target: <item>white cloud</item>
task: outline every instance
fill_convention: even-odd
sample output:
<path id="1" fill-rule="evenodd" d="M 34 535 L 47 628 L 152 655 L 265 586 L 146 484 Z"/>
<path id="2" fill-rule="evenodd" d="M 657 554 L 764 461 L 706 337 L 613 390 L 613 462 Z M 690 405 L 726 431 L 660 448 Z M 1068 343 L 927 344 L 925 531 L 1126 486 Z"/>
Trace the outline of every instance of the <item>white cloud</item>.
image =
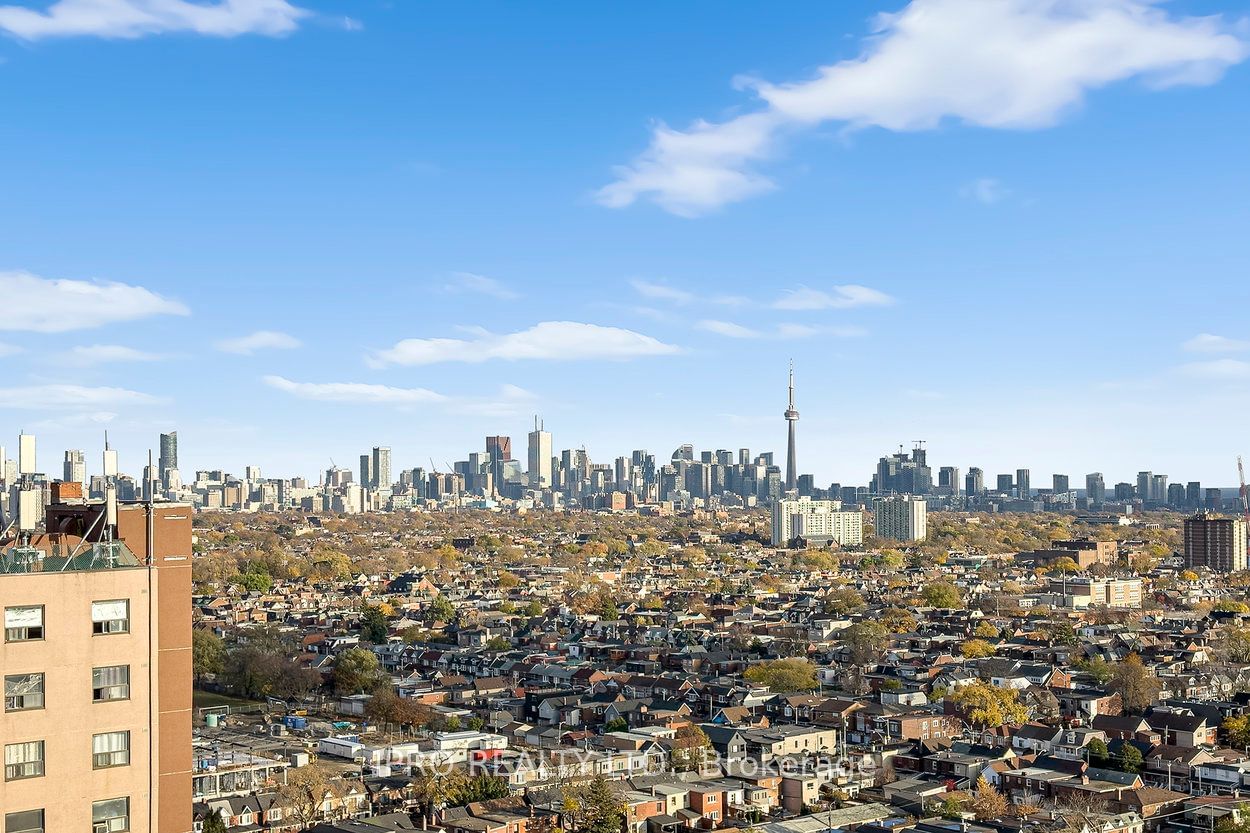
<path id="1" fill-rule="evenodd" d="M 0 357 L 5 357 L 19 354 L 23 352 L 23 348 L 17 345 L 8 344 L 0 342 Z"/>
<path id="2" fill-rule="evenodd" d="M 691 292 L 667 285 L 647 281 L 639 279 L 633 279 L 630 283 L 637 292 L 645 297 L 652 299 L 669 301 L 677 303 L 687 303 L 693 300 L 695 296 Z"/>
<path id="3" fill-rule="evenodd" d="M 820 68 L 814 78 L 778 85 L 755 79 L 738 79 L 738 85 L 757 94 L 762 109 L 719 122 L 699 120 L 685 130 L 655 125 L 650 146 L 630 164 L 615 169 L 616 180 L 597 192 L 600 204 L 620 208 L 646 197 L 677 216 L 696 216 L 773 189 L 774 182 L 755 168 L 773 156 L 787 134 L 832 123 L 853 130 L 874 127 L 895 131 L 932 130 L 949 121 L 993 129 L 1038 129 L 1051 126 L 1083 102 L 1087 92 L 1137 77 L 1156 87 L 1211 84 L 1248 55 L 1248 44 L 1239 26 L 1220 17 L 1173 16 L 1152 0 L 913 0 L 900 13 L 878 15 L 859 56 Z"/>
<path id="4" fill-rule="evenodd" d="M 240 337 L 218 341 L 215 346 L 219 351 L 241 355 L 250 355 L 259 351 L 266 350 L 294 349 L 301 346 L 301 342 L 293 336 L 282 332 L 262 330 Z"/>
<path id="5" fill-rule="evenodd" d="M 157 315 L 189 315 L 188 307 L 179 302 L 162 297 L 145 288 L 114 282 L 45 279 L 28 272 L 0 272 L 0 297 L 3 301 L 3 313 L 0 317 L 0 330 L 53 333 L 92 328 L 112 323 L 136 320 Z"/>
<path id="6" fill-rule="evenodd" d="M 374 368 L 390 365 L 423 365 L 444 362 L 461 362 L 478 363 L 496 359 L 510 361 L 530 359 L 557 360 L 618 359 L 678 353 L 678 348 L 632 330 L 576 322 L 555 321 L 540 323 L 526 330 L 508 334 L 495 334 L 478 329 L 473 339 L 432 338 L 403 340 L 388 349 L 375 352 L 366 359 Z"/>
<path id="7" fill-rule="evenodd" d="M 844 309 L 867 306 L 883 306 L 893 304 L 895 299 L 884 292 L 860 285 L 849 284 L 836 286 L 829 292 L 804 287 L 788 291 L 773 303 L 773 308 L 791 310 L 807 310 Z"/>
<path id="8" fill-rule="evenodd" d="M 1191 338 L 1182 345 L 1183 349 L 1191 352 L 1214 353 L 1241 352 L 1250 350 L 1250 341 L 1230 338 L 1206 333 L 1202 333 Z"/>
<path id="9" fill-rule="evenodd" d="M 14 5 L 0 6 L 0 29 L 25 40 L 34 40 L 47 37 L 89 36 L 107 38 L 133 38 L 166 33 L 191 33 L 208 36 L 229 37 L 251 34 L 278 36 L 290 33 L 311 13 L 284 0 L 218 0 L 214 2 L 195 2 L 191 0 L 56 0 L 40 10 Z"/>
<path id="10" fill-rule="evenodd" d="M 127 389 L 114 387 L 94 387 L 66 384 L 45 384 L 40 385 L 0 388 L 0 408 L 35 410 L 59 408 L 94 408 L 130 404 L 146 404 L 158 401 L 150 395 Z"/>
<path id="11" fill-rule="evenodd" d="M 823 335 L 838 338 L 850 338 L 866 335 L 866 330 L 858 327 L 828 327 L 794 323 L 780 323 L 772 331 L 764 331 L 729 322 L 717 320 L 702 320 L 695 325 L 698 329 L 732 338 L 747 339 L 768 338 L 782 340 L 804 339 Z"/>
<path id="12" fill-rule="evenodd" d="M 485 295 L 503 300 L 510 300 L 518 298 L 519 294 L 506 286 L 499 281 L 485 276 L 464 272 L 452 273 L 450 282 L 444 286 L 444 290 L 450 292 L 467 292 Z"/>
<path id="13" fill-rule="evenodd" d="M 377 384 L 345 382 L 317 383 L 292 381 L 281 376 L 269 375 L 262 378 L 267 385 L 302 399 L 330 402 L 343 402 L 365 404 L 410 404 L 443 402 L 447 398 L 433 391 L 422 388 L 403 388 Z"/>
<path id="14" fill-rule="evenodd" d="M 164 360 L 164 356 L 120 345 L 92 345 L 75 347 L 58 355 L 58 360 L 64 364 L 83 367 L 109 363 L 142 362 L 150 362 Z"/>
<path id="15" fill-rule="evenodd" d="M 992 205 L 1000 202 L 1010 195 L 1010 191 L 998 180 L 994 178 L 979 178 L 963 186 L 960 190 L 960 195 L 966 199 L 971 199 L 986 205 Z"/>
<path id="16" fill-rule="evenodd" d="M 1182 365 L 1180 369 L 1184 374 L 1201 379 L 1218 380 L 1225 380 L 1250 378 L 1250 362 L 1227 358 L 1202 362 L 1198 362 Z"/>
<path id="17" fill-rule="evenodd" d="M 697 328 L 717 334 L 733 338 L 746 339 L 752 339 L 761 337 L 762 333 L 756 330 L 730 322 L 715 320 L 704 320 L 697 323 Z"/>

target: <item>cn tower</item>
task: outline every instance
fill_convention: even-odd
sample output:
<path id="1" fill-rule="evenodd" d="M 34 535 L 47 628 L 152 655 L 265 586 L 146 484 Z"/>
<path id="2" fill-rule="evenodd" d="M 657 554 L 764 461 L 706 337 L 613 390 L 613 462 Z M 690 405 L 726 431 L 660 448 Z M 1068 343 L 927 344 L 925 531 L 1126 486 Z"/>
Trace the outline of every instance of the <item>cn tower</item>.
<path id="1" fill-rule="evenodd" d="M 788 425 L 787 467 L 786 472 L 786 490 L 791 491 L 797 489 L 796 429 L 796 423 L 799 418 L 799 413 L 795 407 L 794 396 L 794 381 L 793 364 L 791 360 L 789 374 L 789 405 L 784 415 Z"/>

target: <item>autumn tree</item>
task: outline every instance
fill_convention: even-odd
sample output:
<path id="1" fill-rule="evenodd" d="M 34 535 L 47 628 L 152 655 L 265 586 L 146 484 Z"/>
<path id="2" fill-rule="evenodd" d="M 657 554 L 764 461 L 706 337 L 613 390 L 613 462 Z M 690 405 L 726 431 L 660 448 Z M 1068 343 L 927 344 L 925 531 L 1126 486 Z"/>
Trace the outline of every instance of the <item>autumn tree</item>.
<path id="1" fill-rule="evenodd" d="M 994 645 L 982 639 L 970 639 L 960 644 L 960 651 L 963 657 L 970 659 L 975 659 L 993 656 L 996 650 Z"/>
<path id="2" fill-rule="evenodd" d="M 695 724 L 686 724 L 678 729 L 672 742 L 671 761 L 673 770 L 679 772 L 700 770 L 707 759 L 711 748 L 711 742 L 705 731 Z"/>
<path id="3" fill-rule="evenodd" d="M 946 696 L 973 726 L 985 728 L 1010 724 L 1021 724 L 1027 721 L 1029 716 L 1028 708 L 1020 702 L 1016 690 L 999 688 L 984 682 L 979 681 L 959 688 Z"/>
<path id="4" fill-rule="evenodd" d="M 883 610 L 876 620 L 891 633 L 910 633 L 916 630 L 917 622 L 914 616 L 907 610 L 897 607 L 891 607 Z"/>
<path id="5" fill-rule="evenodd" d="M 1238 748 L 1245 748 L 1250 747 L 1250 717 L 1243 715 L 1237 715 L 1226 718 L 1221 725 L 1229 745 Z"/>
<path id="6" fill-rule="evenodd" d="M 275 802 L 299 823 L 300 829 L 312 826 L 320 817 L 324 802 L 328 799 L 337 799 L 343 795 L 342 783 L 320 764 L 311 764 L 301 767 L 288 769 L 286 773 L 286 783 L 277 788 Z"/>
<path id="7" fill-rule="evenodd" d="M 930 583 L 922 592 L 922 597 L 926 605 L 937 608 L 950 609 L 963 607 L 963 597 L 961 591 L 948 581 L 943 580 Z"/>
<path id="8" fill-rule="evenodd" d="M 1161 685 L 1157 678 L 1145 667 L 1141 659 L 1136 653 L 1132 653 L 1121 662 L 1115 666 L 1107 685 L 1107 690 L 1120 695 L 1123 707 L 1130 712 L 1140 713 L 1153 703 L 1159 693 Z"/>
<path id="9" fill-rule="evenodd" d="M 862 610 L 866 604 L 861 594 L 851 588 L 841 588 L 830 591 L 824 598 L 824 609 L 826 613 L 841 616 L 845 616 Z"/>
<path id="10" fill-rule="evenodd" d="M 880 658 L 889 643 L 889 638 L 884 625 L 874 621 L 862 621 L 852 625 L 842 631 L 840 635 L 843 642 L 850 651 L 852 663 L 861 666 L 866 665 Z"/>
<path id="11" fill-rule="evenodd" d="M 971 802 L 971 807 L 977 820 L 984 821 L 999 820 L 1007 817 L 1010 807 L 1010 802 L 996 789 L 992 786 L 984 776 L 980 776 L 977 780 Z"/>
<path id="12" fill-rule="evenodd" d="M 788 658 L 756 664 L 747 669 L 744 675 L 745 679 L 751 682 L 766 686 L 773 692 L 797 692 L 810 691 L 818 687 L 815 667 L 809 661 L 799 658 Z"/>

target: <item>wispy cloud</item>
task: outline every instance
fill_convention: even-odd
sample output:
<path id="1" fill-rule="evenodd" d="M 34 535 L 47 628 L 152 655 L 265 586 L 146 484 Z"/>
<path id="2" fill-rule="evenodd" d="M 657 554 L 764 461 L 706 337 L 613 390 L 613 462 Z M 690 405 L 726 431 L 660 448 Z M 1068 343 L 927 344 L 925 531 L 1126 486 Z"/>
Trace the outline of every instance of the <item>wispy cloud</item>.
<path id="1" fill-rule="evenodd" d="M 12 5 L 0 6 L 0 30 L 25 40 L 80 36 L 127 39 L 169 33 L 186 33 L 227 38 L 250 34 L 277 36 L 292 33 L 311 12 L 283 0 L 219 0 L 215 2 L 194 2 L 190 0 L 58 0 L 44 4 L 44 10 Z"/>
<path id="2" fill-rule="evenodd" d="M 640 279 L 633 279 L 630 283 L 637 292 L 647 298 L 672 302 L 682 304 L 692 301 L 695 297 L 693 293 L 670 285 L 657 283 Z"/>
<path id="3" fill-rule="evenodd" d="M 0 388 L 0 408 L 31 410 L 66 408 L 78 409 L 137 404 L 148 404 L 160 401 L 148 394 L 117 387 L 95 387 L 67 384 L 43 384 L 17 387 Z"/>
<path id="4" fill-rule="evenodd" d="M 1229 380 L 1250 378 L 1250 362 L 1228 358 L 1208 361 L 1189 363 L 1181 366 L 1180 371 L 1186 375 L 1197 378 L 1213 380 Z"/>
<path id="5" fill-rule="evenodd" d="M 214 345 L 218 351 L 241 355 L 251 355 L 257 352 L 269 350 L 285 350 L 298 348 L 303 345 L 298 339 L 286 333 L 275 331 L 262 330 L 243 336 L 219 341 Z"/>
<path id="6" fill-rule="evenodd" d="M 313 401 L 380 404 L 413 404 L 443 402 L 446 397 L 433 391 L 422 388 L 405 388 L 377 384 L 350 382 L 339 382 L 319 383 L 293 381 L 281 376 L 267 375 L 262 380 L 269 386 L 299 398 Z"/>
<path id="7" fill-rule="evenodd" d="M 116 282 L 46 279 L 27 272 L 0 272 L 0 297 L 3 301 L 4 314 L 0 316 L 0 330 L 54 333 L 93 328 L 113 323 L 137 320 L 159 315 L 189 315 L 189 310 L 184 304 L 161 296 L 145 288 Z"/>
<path id="8" fill-rule="evenodd" d="M 359 382 L 298 382 L 274 374 L 262 378 L 266 385 L 300 399 L 311 401 L 363 405 L 392 406 L 404 410 L 417 405 L 436 408 L 445 413 L 468 416 L 500 418 L 517 416 L 531 409 L 538 397 L 530 391 L 512 384 L 503 384 L 494 396 L 472 397 L 449 396 L 424 388 L 409 388 Z"/>
<path id="9" fill-rule="evenodd" d="M 762 332 L 735 323 L 717 320 L 704 320 L 696 323 L 697 328 L 705 331 L 732 338 L 747 339 L 753 339 L 762 337 Z"/>
<path id="10" fill-rule="evenodd" d="M 444 291 L 456 293 L 471 293 L 484 295 L 503 300 L 512 300 L 518 298 L 519 294 L 502 283 L 495 279 L 480 275 L 466 272 L 458 272 L 452 274 L 448 283 L 444 285 Z"/>
<path id="11" fill-rule="evenodd" d="M 87 346 L 77 346 L 57 355 L 57 360 L 63 364 L 82 367 L 113 363 L 152 362 L 164 360 L 166 356 L 148 352 L 121 345 L 98 344 Z"/>
<path id="12" fill-rule="evenodd" d="M 858 57 L 822 67 L 813 78 L 779 85 L 752 78 L 737 78 L 736 85 L 757 95 L 761 108 L 721 122 L 698 120 L 683 131 L 659 123 L 653 130 L 650 146 L 631 163 L 615 169 L 616 179 L 596 193 L 601 205 L 619 208 L 647 198 L 675 215 L 694 217 L 774 189 L 776 184 L 757 167 L 777 155 L 787 135 L 832 123 L 849 130 L 877 127 L 893 131 L 929 131 L 951 121 L 985 128 L 1023 130 L 1051 127 L 1083 102 L 1087 92 L 1138 77 L 1156 87 L 1212 84 L 1250 52 L 1243 25 L 1217 16 L 1195 17 L 1173 15 L 1152 0 L 912 0 L 901 12 L 878 15 Z"/>
<path id="13" fill-rule="evenodd" d="M 773 302 L 773 308 L 788 310 L 809 310 L 842 309 L 870 306 L 886 306 L 896 302 L 893 297 L 881 291 L 861 285 L 847 284 L 832 287 L 831 291 L 825 291 L 804 287 L 788 291 L 780 298 Z"/>
<path id="14" fill-rule="evenodd" d="M 973 200 L 985 205 L 992 205 L 1000 202 L 1009 196 L 1010 192 L 999 179 L 992 178 L 979 178 L 962 186 L 959 193 L 963 198 Z"/>
<path id="15" fill-rule="evenodd" d="M 24 352 L 22 347 L 15 345 L 0 342 L 0 358 L 15 355 Z"/>
<path id="16" fill-rule="evenodd" d="M 541 322 L 529 329 L 507 334 L 497 334 L 475 329 L 475 337 L 470 339 L 436 338 L 406 339 L 387 349 L 374 352 L 367 357 L 367 362 L 374 367 L 393 365 L 425 365 L 444 362 L 480 363 L 485 361 L 623 359 L 647 356 L 670 355 L 680 351 L 678 347 L 664 343 L 654 338 L 628 329 L 565 321 Z"/>
<path id="17" fill-rule="evenodd" d="M 1203 333 L 1193 337 L 1182 344 L 1182 348 L 1187 351 L 1205 353 L 1219 353 L 1242 352 L 1250 350 L 1250 341 L 1230 338 L 1223 336 Z"/>
<path id="18" fill-rule="evenodd" d="M 836 338 L 852 338 L 866 335 L 867 331 L 859 327 L 841 327 L 821 326 L 793 323 L 782 323 L 770 330 L 751 328 L 731 322 L 716 320 L 702 320 L 695 325 L 697 329 L 732 338 L 745 339 L 767 339 L 790 340 L 826 336 Z"/>

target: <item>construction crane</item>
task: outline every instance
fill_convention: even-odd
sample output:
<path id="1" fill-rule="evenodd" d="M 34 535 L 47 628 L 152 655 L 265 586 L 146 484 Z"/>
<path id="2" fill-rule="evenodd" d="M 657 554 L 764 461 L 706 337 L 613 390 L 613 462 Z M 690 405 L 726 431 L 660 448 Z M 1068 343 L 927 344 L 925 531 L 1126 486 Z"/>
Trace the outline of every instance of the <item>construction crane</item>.
<path id="1" fill-rule="evenodd" d="M 1250 535 L 1250 492 L 1248 492 L 1242 458 L 1239 454 L 1237 458 L 1237 462 L 1240 485 L 1239 493 L 1243 511 L 1243 517 L 1245 518 L 1247 527 L 1247 534 Z"/>

